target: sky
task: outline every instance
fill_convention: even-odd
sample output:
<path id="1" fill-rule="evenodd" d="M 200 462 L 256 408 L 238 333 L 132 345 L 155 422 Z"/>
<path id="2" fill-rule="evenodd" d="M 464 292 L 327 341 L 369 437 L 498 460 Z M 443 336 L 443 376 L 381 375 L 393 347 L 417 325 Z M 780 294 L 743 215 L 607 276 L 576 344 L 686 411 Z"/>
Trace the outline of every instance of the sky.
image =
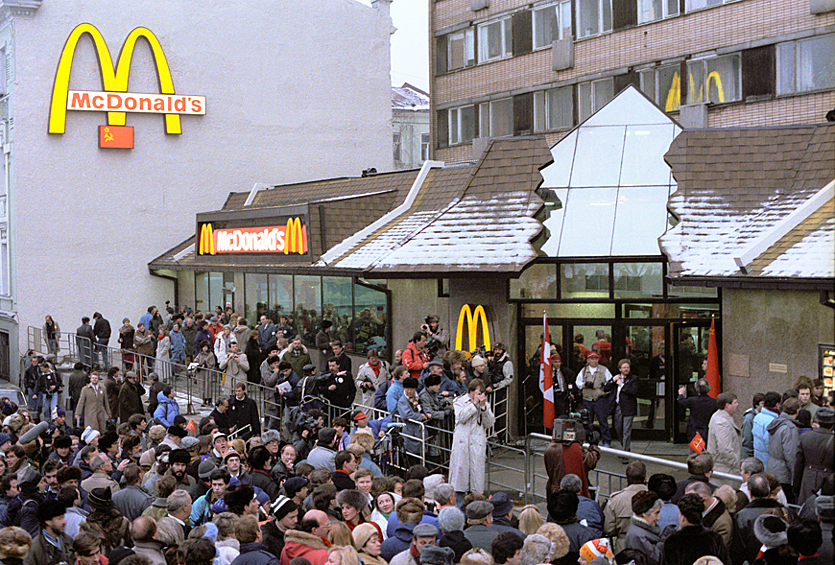
<path id="1" fill-rule="evenodd" d="M 391 81 L 393 86 L 401 86 L 404 82 L 408 82 L 414 86 L 428 92 L 429 85 L 428 74 L 428 0 L 394 0 L 391 6 L 391 12 L 393 23 L 397 30 L 391 37 Z M 364 4 L 371 6 L 371 0 L 358 0 Z"/>

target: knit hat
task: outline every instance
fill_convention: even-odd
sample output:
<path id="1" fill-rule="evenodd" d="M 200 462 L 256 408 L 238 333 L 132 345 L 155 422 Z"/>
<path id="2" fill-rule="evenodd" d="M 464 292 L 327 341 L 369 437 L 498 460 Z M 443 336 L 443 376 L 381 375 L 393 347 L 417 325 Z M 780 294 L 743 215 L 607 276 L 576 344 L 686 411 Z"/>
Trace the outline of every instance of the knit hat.
<path id="1" fill-rule="evenodd" d="M 184 449 L 176 449 L 169 452 L 169 461 L 172 465 L 175 463 L 180 463 L 187 464 L 191 461 L 191 457 L 188 452 Z"/>
<path id="2" fill-rule="evenodd" d="M 298 509 L 298 505 L 286 496 L 278 496 L 271 506 L 271 512 L 276 520 L 281 520 L 291 512 Z"/>
<path id="3" fill-rule="evenodd" d="M 597 558 L 602 557 L 607 559 L 611 559 L 614 557 L 608 538 L 599 538 L 585 543 L 580 549 L 580 554 L 586 561 L 590 562 Z"/>
<path id="4" fill-rule="evenodd" d="M 82 433 L 80 440 L 86 444 L 89 444 L 101 435 L 97 430 L 95 430 L 88 426 Z"/>
<path id="5" fill-rule="evenodd" d="M 505 492 L 497 492 L 490 497 L 489 502 L 493 505 L 492 516 L 495 517 L 503 517 L 513 510 L 513 504 Z"/>
<path id="6" fill-rule="evenodd" d="M 226 463 L 230 457 L 237 457 L 238 459 L 242 459 L 240 454 L 236 451 L 234 449 L 230 449 L 224 456 L 223 459 L 223 463 Z"/>
<path id="7" fill-rule="evenodd" d="M 150 439 L 154 441 L 161 441 L 165 436 L 166 428 L 161 425 L 153 425 L 148 432 Z"/>
<path id="8" fill-rule="evenodd" d="M 173 425 L 178 426 L 182 426 L 183 424 L 187 424 L 187 420 L 186 419 L 183 415 L 179 414 L 178 414 L 174 417 L 173 424 Z"/>
<path id="9" fill-rule="evenodd" d="M 150 467 L 154 465 L 155 459 L 155 453 L 154 449 L 149 449 L 142 454 L 139 459 L 139 465 L 142 467 Z"/>
<path id="10" fill-rule="evenodd" d="M 318 438 L 319 444 L 326 446 L 331 445 L 336 437 L 336 431 L 334 428 L 326 427 L 319 430 L 318 434 Z"/>
<path id="11" fill-rule="evenodd" d="M 280 442 L 280 434 L 275 430 L 267 430 L 261 434 L 260 442 L 261 440 L 261 445 L 265 445 L 273 441 Z"/>
<path id="12" fill-rule="evenodd" d="M 423 479 L 423 483 L 425 491 L 425 498 L 428 500 L 435 500 L 434 496 L 435 490 L 440 484 L 444 483 L 445 479 L 444 475 L 435 473 L 427 476 Z"/>
<path id="13" fill-rule="evenodd" d="M 354 546 L 360 550 L 362 550 L 369 540 L 373 537 L 378 536 L 377 529 L 370 523 L 364 523 L 355 527 L 352 532 L 353 542 L 354 540 Z"/>
<path id="14" fill-rule="evenodd" d="M 368 499 L 365 494 L 358 490 L 352 489 L 345 489 L 337 493 L 336 501 L 341 506 L 344 504 L 355 508 L 359 511 L 363 511 L 368 504 Z"/>
<path id="15" fill-rule="evenodd" d="M 412 538 L 423 537 L 437 537 L 439 532 L 438 528 L 430 524 L 426 523 L 422 523 L 415 526 L 412 530 Z"/>
<path id="16" fill-rule="evenodd" d="M 199 439 L 195 437 L 189 436 L 183 438 L 180 443 L 180 448 L 184 449 L 188 451 L 192 450 L 197 447 L 199 443 Z"/>
<path id="17" fill-rule="evenodd" d="M 202 461 L 198 467 L 198 476 L 200 479 L 207 480 L 209 479 L 212 473 L 216 468 L 215 463 L 209 458 L 207 458 Z"/>
<path id="18" fill-rule="evenodd" d="M 489 501 L 474 501 L 466 506 L 465 513 L 468 520 L 472 520 L 481 521 L 492 513 L 494 507 Z"/>
<path id="19" fill-rule="evenodd" d="M 471 366 L 474 367 L 486 365 L 487 363 L 485 359 L 479 355 L 475 355 L 472 359 L 470 363 Z"/>
<path id="20" fill-rule="evenodd" d="M 777 547 L 788 544 L 787 535 L 787 524 L 780 518 L 776 516 L 768 514 L 762 514 L 754 521 L 754 533 L 757 540 L 765 546 L 769 548 Z"/>
<path id="21" fill-rule="evenodd" d="M 286 480 L 283 485 L 284 490 L 286 495 L 291 498 L 295 496 L 301 489 L 307 486 L 309 482 L 306 478 L 302 477 L 293 477 Z"/>
<path id="22" fill-rule="evenodd" d="M 93 509 L 108 509 L 112 507 L 112 494 L 109 486 L 102 488 L 96 488 L 91 491 L 88 496 L 88 502 Z"/>
<path id="23" fill-rule="evenodd" d="M 0 433 L 0 446 L 6 443 L 11 441 L 11 439 L 9 435 L 4 433 Z"/>
<path id="24" fill-rule="evenodd" d="M 463 530 L 466 523 L 464 513 L 456 506 L 445 506 L 438 512 L 438 524 L 442 532 L 446 533 Z"/>
<path id="25" fill-rule="evenodd" d="M 441 547 L 430 544 L 426 544 L 422 549 L 420 555 L 420 563 L 427 565 L 452 565 L 455 555 L 454 550 L 448 547 Z"/>

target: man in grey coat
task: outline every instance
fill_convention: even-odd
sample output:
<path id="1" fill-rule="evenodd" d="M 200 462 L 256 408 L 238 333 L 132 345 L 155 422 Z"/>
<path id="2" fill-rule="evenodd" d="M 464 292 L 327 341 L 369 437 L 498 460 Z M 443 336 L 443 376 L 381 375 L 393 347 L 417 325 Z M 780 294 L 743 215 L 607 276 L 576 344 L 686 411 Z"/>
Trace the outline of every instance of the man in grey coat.
<path id="1" fill-rule="evenodd" d="M 463 531 L 466 538 L 471 544 L 473 548 L 480 548 L 488 552 L 492 552 L 492 542 L 498 536 L 499 532 L 490 528 L 492 520 L 493 505 L 487 501 L 472 501 L 465 509 L 468 527 Z"/>
<path id="2" fill-rule="evenodd" d="M 133 549 L 136 555 L 142 556 L 148 558 L 152 565 L 167 565 L 164 553 L 164 544 L 156 539 L 157 529 L 156 521 L 149 516 L 141 516 L 132 523 L 130 532 L 134 545 Z"/>
<path id="3" fill-rule="evenodd" d="M 154 500 L 147 490 L 139 485 L 141 473 L 138 465 L 134 463 L 130 463 L 123 469 L 123 478 L 127 486 L 113 494 L 113 505 L 122 515 L 132 522 L 142 515 L 145 509 L 149 507 Z"/>
<path id="4" fill-rule="evenodd" d="M 769 435 L 769 444 L 768 450 L 769 456 L 766 470 L 777 477 L 790 503 L 794 503 L 793 488 L 793 480 L 799 444 L 799 433 L 795 417 L 799 409 L 799 402 L 797 398 L 789 398 L 782 405 L 782 411 L 779 416 L 770 422 L 766 428 Z"/>

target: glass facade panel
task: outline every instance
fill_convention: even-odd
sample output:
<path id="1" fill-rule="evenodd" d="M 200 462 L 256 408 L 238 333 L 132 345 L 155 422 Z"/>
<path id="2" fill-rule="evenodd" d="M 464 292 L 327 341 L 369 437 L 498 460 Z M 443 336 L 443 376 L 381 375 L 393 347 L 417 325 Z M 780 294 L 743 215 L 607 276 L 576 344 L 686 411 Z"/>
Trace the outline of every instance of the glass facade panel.
<path id="1" fill-rule="evenodd" d="M 665 125 L 627 126 L 621 171 L 620 186 L 657 185 L 669 186 L 671 179 L 671 171 L 669 166 L 664 162 L 663 157 L 668 150 L 676 132 L 675 124 Z"/>
<path id="2" fill-rule="evenodd" d="M 269 309 L 269 275 L 256 273 L 245 274 L 244 280 L 245 294 L 245 316 L 251 325 L 255 325 L 260 319 L 261 315 L 271 316 Z"/>
<path id="3" fill-rule="evenodd" d="M 779 44 L 777 47 L 777 94 L 787 94 L 795 92 L 795 42 Z"/>
<path id="4" fill-rule="evenodd" d="M 570 184 L 571 187 L 600 187 L 617 186 L 619 182 L 621 157 L 623 152 L 625 130 L 624 126 L 601 126 L 597 127 L 580 128 Z M 600 159 L 604 154 L 607 159 Z"/>
<path id="5" fill-rule="evenodd" d="M 648 187 L 620 187 L 618 193 L 611 244 L 611 255 L 651 256 L 660 254 L 657 238 L 666 231 L 667 215 L 666 205 L 669 193 L 669 186 L 652 186 Z"/>
<path id="6" fill-rule="evenodd" d="M 806 91 L 835 87 L 835 37 L 835 33 L 798 42 L 797 49 L 797 87 L 799 91 Z"/>
<path id="7" fill-rule="evenodd" d="M 322 282 L 323 301 L 322 310 L 322 318 L 333 323 L 331 334 L 334 339 L 338 339 L 345 344 L 352 342 L 350 331 L 353 315 L 352 279 L 345 277 L 323 277 Z"/>
<path id="8" fill-rule="evenodd" d="M 303 335 L 305 341 L 309 343 L 313 341 L 321 323 L 321 280 L 320 276 L 300 275 L 295 277 L 294 286 L 294 297 L 295 307 L 293 324 L 297 331 Z"/>
<path id="9" fill-rule="evenodd" d="M 510 298 L 515 299 L 540 299 L 557 298 L 557 288 L 556 265 L 552 264 L 534 264 L 526 269 L 518 279 L 510 279 Z"/>
<path id="10" fill-rule="evenodd" d="M 614 283 L 614 298 L 651 297 L 662 298 L 664 282 L 662 275 L 662 263 L 615 263 L 613 267 Z"/>
<path id="11" fill-rule="evenodd" d="M 615 304 L 611 303 L 583 303 L 579 304 L 565 303 L 551 303 L 547 304 L 539 303 L 525 303 L 523 306 L 523 316 L 533 318 L 542 317 L 544 311 L 550 319 L 569 318 L 614 318 L 615 314 Z"/>
<path id="12" fill-rule="evenodd" d="M 678 319 L 683 318 L 704 318 L 719 314 L 719 304 L 675 304 L 669 303 L 661 304 L 639 303 L 626 303 L 623 307 L 624 309 L 623 314 L 625 318 L 633 319 L 664 318 Z"/>
<path id="13" fill-rule="evenodd" d="M 657 71 L 658 79 L 658 94 L 657 102 L 662 109 L 667 112 L 677 111 L 680 107 L 681 97 L 680 65 L 670 65 L 672 66 L 662 67 Z"/>
<path id="14" fill-rule="evenodd" d="M 271 274 L 269 277 L 269 308 L 272 314 L 273 321 L 277 321 L 282 313 L 290 314 L 294 311 L 293 300 L 293 279 L 292 275 L 275 275 Z"/>
<path id="15" fill-rule="evenodd" d="M 741 56 L 737 54 L 722 56 L 706 60 L 706 80 L 705 91 L 707 101 L 714 103 L 723 103 L 741 100 Z M 833 57 L 826 57 L 831 61 Z"/>
<path id="16" fill-rule="evenodd" d="M 209 272 L 209 309 L 214 310 L 216 306 L 224 307 L 223 298 L 223 286 L 224 282 L 223 273 L 219 272 Z"/>
<path id="17" fill-rule="evenodd" d="M 707 298 L 716 298 L 718 295 L 717 288 L 711 287 L 689 286 L 680 286 L 668 285 L 668 296 L 672 298 L 686 298 L 690 297 Z"/>
<path id="18" fill-rule="evenodd" d="M 614 224 L 615 204 L 618 188 L 588 188 L 580 190 L 573 189 L 568 191 L 561 237 L 558 254 L 563 257 L 609 256 L 611 252 L 612 234 Z"/>
<path id="19" fill-rule="evenodd" d="M 355 315 L 351 329 L 351 333 L 355 352 L 364 353 L 371 349 L 375 349 L 385 357 L 388 353 L 386 338 L 386 309 L 387 305 L 385 293 L 355 283 L 354 288 L 354 311 Z"/>
<path id="20" fill-rule="evenodd" d="M 585 299 L 599 298 L 609 299 L 609 264 L 562 264 L 561 269 L 561 299 Z"/>
<path id="21" fill-rule="evenodd" d="M 195 272 L 195 310 L 206 313 L 213 310 L 209 305 L 209 295 L 208 272 Z"/>
<path id="22" fill-rule="evenodd" d="M 704 60 L 689 61 L 687 65 L 688 73 L 688 103 L 693 104 L 705 102 L 704 83 Z"/>

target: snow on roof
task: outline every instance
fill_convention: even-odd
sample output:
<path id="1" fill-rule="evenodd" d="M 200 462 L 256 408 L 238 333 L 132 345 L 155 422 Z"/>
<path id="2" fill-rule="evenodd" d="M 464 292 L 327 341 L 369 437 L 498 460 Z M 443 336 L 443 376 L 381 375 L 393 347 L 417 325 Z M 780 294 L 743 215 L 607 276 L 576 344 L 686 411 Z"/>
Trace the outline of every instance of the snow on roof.
<path id="1" fill-rule="evenodd" d="M 393 109 L 408 110 L 424 110 L 428 111 L 430 106 L 429 94 L 413 86 L 408 83 L 404 83 L 401 87 L 391 87 L 391 100 Z"/>

